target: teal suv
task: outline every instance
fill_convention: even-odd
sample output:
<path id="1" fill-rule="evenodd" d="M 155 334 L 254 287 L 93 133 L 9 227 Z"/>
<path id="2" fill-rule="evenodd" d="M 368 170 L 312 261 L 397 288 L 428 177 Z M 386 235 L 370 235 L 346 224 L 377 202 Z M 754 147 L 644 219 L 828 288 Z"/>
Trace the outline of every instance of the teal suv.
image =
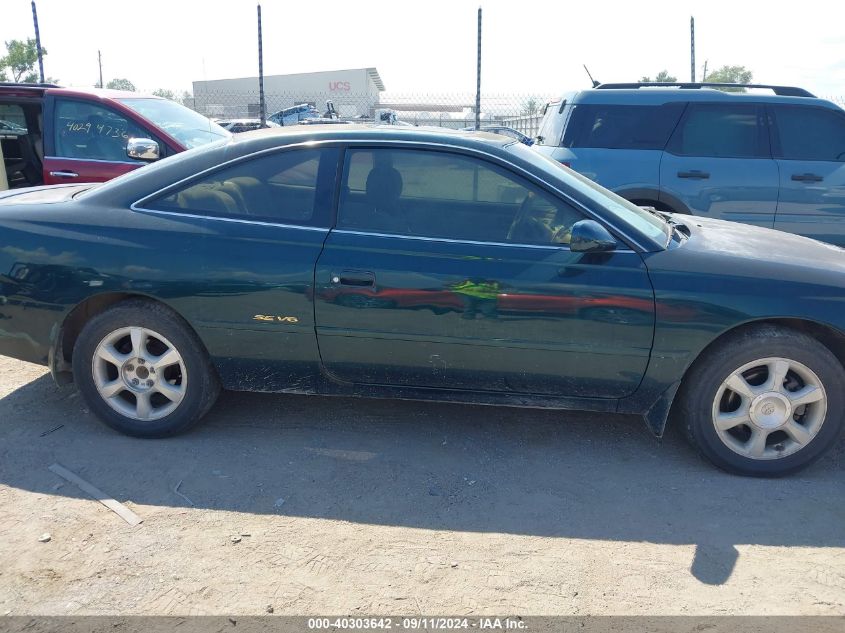
<path id="1" fill-rule="evenodd" d="M 567 93 L 560 100 L 547 105 L 536 148 L 540 152 L 576 170 L 632 202 L 666 211 L 738 221 L 794 233 L 845 246 L 845 111 L 833 103 L 818 98 L 798 87 L 722 84 L 643 84 L 602 84 L 591 90 Z M 715 89 L 730 87 L 733 92 Z"/>

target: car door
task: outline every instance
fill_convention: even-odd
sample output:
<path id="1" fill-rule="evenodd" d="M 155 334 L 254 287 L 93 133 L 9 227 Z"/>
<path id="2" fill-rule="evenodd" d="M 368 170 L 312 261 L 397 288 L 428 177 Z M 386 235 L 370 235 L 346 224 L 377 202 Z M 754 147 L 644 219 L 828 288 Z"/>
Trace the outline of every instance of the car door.
<path id="1" fill-rule="evenodd" d="M 769 110 L 771 115 L 772 145 L 779 169 L 780 189 L 775 228 L 789 232 L 804 235 L 845 247 L 845 112 L 814 106 L 790 105 L 770 105 Z"/>
<path id="2" fill-rule="evenodd" d="M 95 101 L 58 97 L 49 97 L 45 118 L 51 120 L 52 134 L 45 135 L 43 168 L 45 185 L 72 182 L 103 182 L 144 165 L 147 162 L 129 158 L 126 153 L 128 138 L 151 138 L 150 132 L 122 114 Z M 161 150 L 166 150 L 160 142 Z"/>
<path id="3" fill-rule="evenodd" d="M 603 398 L 620 398 L 636 391 L 647 365 L 654 326 L 653 292 L 640 256 L 622 245 L 614 252 L 599 255 L 570 252 L 567 243 L 569 227 L 584 216 L 577 207 L 502 166 L 475 155 L 392 146 L 347 149 L 336 225 L 327 239 L 315 271 L 315 321 L 324 370 L 338 380 L 357 383 Z"/>
<path id="4" fill-rule="evenodd" d="M 778 167 L 771 157 L 764 108 L 755 104 L 735 103 L 690 103 L 669 142 L 661 160 L 660 173 L 660 199 L 671 206 L 676 201 L 683 203 L 688 209 L 673 209 L 713 218 L 737 221 L 769 227 L 773 227 L 778 194 Z"/>

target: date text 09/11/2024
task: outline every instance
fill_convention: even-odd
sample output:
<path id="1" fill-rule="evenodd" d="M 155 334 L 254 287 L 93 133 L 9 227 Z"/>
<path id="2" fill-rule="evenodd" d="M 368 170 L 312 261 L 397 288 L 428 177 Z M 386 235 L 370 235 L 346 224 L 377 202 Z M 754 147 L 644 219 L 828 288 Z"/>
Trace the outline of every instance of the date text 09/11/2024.
<path id="1" fill-rule="evenodd" d="M 431 629 L 447 630 L 476 628 L 480 630 L 521 630 L 526 629 L 526 622 L 520 618 L 483 617 L 478 619 L 461 617 L 452 618 L 440 617 L 406 617 L 402 618 L 382 617 L 362 618 L 309 618 L 307 624 L 309 630 L 330 629 L 359 629 L 363 630 L 374 629 L 429 630 Z"/>

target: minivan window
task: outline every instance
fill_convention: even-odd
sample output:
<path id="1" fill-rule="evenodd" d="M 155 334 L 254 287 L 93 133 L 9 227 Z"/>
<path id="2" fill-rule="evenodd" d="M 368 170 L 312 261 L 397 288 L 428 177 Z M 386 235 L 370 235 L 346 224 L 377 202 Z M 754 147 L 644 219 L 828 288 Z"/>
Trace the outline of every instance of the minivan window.
<path id="1" fill-rule="evenodd" d="M 641 106 L 589 104 L 573 106 L 561 146 L 569 148 L 597 148 L 620 149 L 659 150 L 664 148 L 684 109 L 684 103 L 669 103 L 661 105 L 639 105 Z"/>
<path id="2" fill-rule="evenodd" d="M 188 149 L 194 148 L 231 135 L 229 132 L 206 117 L 180 104 L 167 99 L 155 98 L 126 98 L 118 101 L 166 132 Z"/>
<path id="3" fill-rule="evenodd" d="M 690 103 L 685 115 L 672 138 L 667 149 L 673 154 L 685 156 L 735 158 L 769 157 L 768 139 L 761 110 L 758 106 L 747 104 L 712 104 Z"/>
<path id="4" fill-rule="evenodd" d="M 55 111 L 55 150 L 58 157 L 94 160 L 133 162 L 126 154 L 128 139 L 134 137 L 149 137 L 148 133 L 144 132 L 138 125 L 112 110 L 91 102 L 61 99 L 56 102 Z"/>
<path id="5" fill-rule="evenodd" d="M 800 106 L 772 106 L 776 132 L 775 157 L 792 160 L 845 161 L 845 114 L 820 108 Z"/>

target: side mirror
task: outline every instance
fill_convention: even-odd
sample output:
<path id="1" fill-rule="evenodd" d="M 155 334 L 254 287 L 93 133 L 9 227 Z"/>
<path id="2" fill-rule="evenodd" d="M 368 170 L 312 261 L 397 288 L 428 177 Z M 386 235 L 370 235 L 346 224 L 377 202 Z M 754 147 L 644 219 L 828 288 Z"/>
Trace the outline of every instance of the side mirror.
<path id="1" fill-rule="evenodd" d="M 617 246 L 617 241 L 602 225 L 593 220 L 586 219 L 577 222 L 573 225 L 571 230 L 570 249 L 573 252 L 582 252 L 586 253 L 599 252 L 606 252 L 615 250 Z"/>
<path id="2" fill-rule="evenodd" d="M 126 153 L 129 158 L 138 160 L 153 161 L 160 159 L 160 149 L 158 143 L 148 138 L 130 138 L 127 143 Z"/>

